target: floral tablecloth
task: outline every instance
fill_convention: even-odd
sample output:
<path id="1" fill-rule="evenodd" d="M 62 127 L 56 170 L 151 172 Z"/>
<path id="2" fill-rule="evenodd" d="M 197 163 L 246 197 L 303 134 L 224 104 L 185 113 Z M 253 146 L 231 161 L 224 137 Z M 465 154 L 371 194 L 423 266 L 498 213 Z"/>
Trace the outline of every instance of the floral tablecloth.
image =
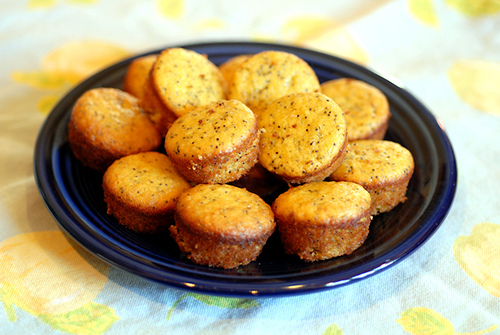
<path id="1" fill-rule="evenodd" d="M 0 2 L 0 296 L 0 333 L 5 334 L 266 334 L 500 334 L 500 3 L 496 0 L 386 0 L 288 1 L 258 0 L 247 2 L 228 0 L 205 1 L 177 0 L 136 1 L 84 0 L 26 0 Z M 193 293 L 156 284 L 109 265 L 83 249 L 64 233 L 46 208 L 36 186 L 33 170 L 34 145 L 41 125 L 56 102 L 74 86 L 103 67 L 132 55 L 171 46 L 199 42 L 236 40 L 274 42 L 304 47 L 342 57 L 394 77 L 429 108 L 443 126 L 454 148 L 459 173 L 455 199 L 447 217 L 435 234 L 412 255 L 388 269 L 358 282 L 322 292 L 286 297 L 241 299 Z"/>

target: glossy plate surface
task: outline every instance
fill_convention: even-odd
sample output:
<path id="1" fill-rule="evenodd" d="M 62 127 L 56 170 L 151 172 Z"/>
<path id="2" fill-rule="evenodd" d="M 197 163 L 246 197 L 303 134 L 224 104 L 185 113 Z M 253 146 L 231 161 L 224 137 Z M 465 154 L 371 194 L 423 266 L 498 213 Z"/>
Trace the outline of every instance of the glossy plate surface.
<path id="1" fill-rule="evenodd" d="M 342 59 L 300 48 L 273 44 L 242 42 L 224 42 L 181 46 L 207 55 L 217 65 L 236 55 L 256 53 L 265 50 L 280 50 L 293 53 L 305 60 L 314 68 L 321 82 L 340 77 L 349 77 L 359 79 L 377 87 L 386 95 L 390 103 L 392 116 L 386 138 L 400 143 L 412 152 L 415 162 L 415 172 L 410 182 L 407 194 L 408 200 L 388 213 L 376 216 L 371 224 L 369 236 L 364 244 L 351 255 L 313 263 L 304 262 L 293 256 L 285 254 L 278 235 L 274 234 L 269 240 L 258 259 L 246 266 L 231 271 L 192 264 L 180 251 L 168 233 L 152 236 L 137 234 L 120 226 L 113 217 L 107 215 L 101 187 L 102 175 L 84 167 L 74 158 L 68 144 L 67 125 L 73 104 L 88 89 L 99 87 L 120 87 L 131 59 L 116 64 L 98 73 L 76 87 L 61 100 L 47 118 L 39 134 L 35 149 L 34 166 L 38 188 L 50 212 L 64 230 L 88 250 L 110 264 L 147 279 L 173 287 L 202 293 L 241 297 L 286 295 L 313 292 L 345 285 L 377 273 L 402 260 L 417 249 L 436 231 L 447 215 L 455 194 L 457 174 L 455 158 L 450 142 L 437 120 L 418 100 L 405 90 L 365 68 Z"/>

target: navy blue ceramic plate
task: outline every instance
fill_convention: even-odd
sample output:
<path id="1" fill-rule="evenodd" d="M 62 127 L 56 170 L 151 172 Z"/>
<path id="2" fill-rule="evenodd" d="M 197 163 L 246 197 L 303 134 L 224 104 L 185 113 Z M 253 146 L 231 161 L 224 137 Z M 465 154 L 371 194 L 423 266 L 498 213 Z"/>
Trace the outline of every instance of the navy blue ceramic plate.
<path id="1" fill-rule="evenodd" d="M 83 166 L 72 155 L 67 138 L 67 125 L 73 104 L 86 90 L 97 87 L 120 87 L 131 59 L 116 64 L 93 76 L 76 87 L 59 102 L 48 117 L 41 130 L 36 144 L 34 161 L 35 175 L 39 190 L 50 212 L 66 232 L 91 252 L 110 264 L 152 281 L 181 289 L 203 293 L 230 296 L 273 296 L 306 293 L 338 287 L 373 275 L 402 260 L 421 246 L 436 231 L 447 215 L 455 194 L 457 173 L 454 153 L 448 138 L 435 118 L 416 98 L 400 87 L 365 68 L 342 59 L 304 49 L 283 45 L 243 42 L 238 43 L 228 42 L 181 46 L 207 55 L 217 65 L 236 55 L 256 53 L 265 50 L 280 50 L 293 53 L 305 60 L 314 68 L 321 82 L 339 77 L 357 78 L 377 87 L 385 93 L 391 106 L 392 117 L 386 138 L 400 143 L 412 152 L 416 166 L 407 193 L 408 200 L 388 213 L 377 216 L 372 222 L 369 235 L 365 243 L 351 255 L 309 264 L 285 253 L 277 234 L 271 237 L 257 260 L 243 267 L 231 271 L 197 265 L 188 260 L 168 234 L 149 236 L 137 234 L 120 226 L 113 217 L 107 215 L 101 187 L 102 175 Z"/>

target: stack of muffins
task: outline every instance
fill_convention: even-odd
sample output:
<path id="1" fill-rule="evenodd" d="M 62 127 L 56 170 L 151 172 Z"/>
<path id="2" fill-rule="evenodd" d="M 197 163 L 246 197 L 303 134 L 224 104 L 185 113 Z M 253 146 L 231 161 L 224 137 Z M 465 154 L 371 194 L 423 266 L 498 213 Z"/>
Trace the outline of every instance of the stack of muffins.
<path id="1" fill-rule="evenodd" d="M 93 88 L 80 97 L 74 106 L 68 126 L 70 147 L 78 160 L 90 168 L 103 172 L 104 199 L 109 213 L 122 225 L 139 233 L 155 233 L 168 230 L 182 252 L 195 263 L 229 269 L 245 265 L 257 259 L 270 236 L 277 230 L 286 252 L 307 261 L 317 261 L 350 254 L 366 241 L 373 216 L 389 211 L 406 200 L 406 190 L 414 168 L 412 154 L 399 144 L 384 139 L 391 115 L 387 99 L 379 89 L 355 79 L 342 78 L 320 83 L 313 69 L 302 59 L 291 53 L 271 50 L 251 55 L 239 55 L 216 67 L 205 55 L 181 48 L 167 48 L 160 53 L 137 58 L 130 63 L 122 88 Z M 270 194 L 272 201 L 264 201 Z"/>

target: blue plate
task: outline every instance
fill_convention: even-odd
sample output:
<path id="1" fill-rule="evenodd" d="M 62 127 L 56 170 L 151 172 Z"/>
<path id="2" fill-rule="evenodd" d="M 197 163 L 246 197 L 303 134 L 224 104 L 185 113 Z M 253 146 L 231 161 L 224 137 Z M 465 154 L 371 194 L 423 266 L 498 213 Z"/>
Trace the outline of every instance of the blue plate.
<path id="1" fill-rule="evenodd" d="M 415 170 L 407 191 L 408 200 L 388 213 L 376 216 L 372 222 L 369 235 L 365 243 L 351 255 L 312 263 L 301 261 L 295 256 L 285 254 L 278 235 L 272 235 L 258 259 L 246 266 L 231 270 L 200 266 L 187 259 L 167 233 L 152 236 L 137 234 L 120 226 L 112 216 L 107 215 L 101 187 L 102 175 L 83 166 L 74 157 L 68 144 L 67 125 L 74 102 L 87 90 L 97 87 L 120 87 L 129 64 L 133 58 L 118 63 L 98 73 L 79 85 L 61 99 L 47 118 L 39 134 L 35 148 L 34 171 L 39 190 L 50 212 L 64 230 L 89 251 L 110 264 L 147 279 L 169 286 L 200 293 L 239 297 L 292 295 L 319 291 L 345 285 L 378 273 L 402 260 L 426 242 L 445 219 L 454 198 L 457 176 L 455 157 L 449 140 L 438 121 L 418 100 L 405 90 L 362 66 L 328 55 L 291 46 L 248 42 L 223 42 L 180 46 L 206 55 L 217 65 L 236 55 L 256 53 L 265 50 L 280 50 L 295 54 L 309 63 L 316 72 L 321 82 L 340 77 L 349 77 L 359 79 L 377 87 L 386 95 L 390 103 L 392 116 L 386 138 L 400 143 L 412 152 L 415 162 Z"/>

